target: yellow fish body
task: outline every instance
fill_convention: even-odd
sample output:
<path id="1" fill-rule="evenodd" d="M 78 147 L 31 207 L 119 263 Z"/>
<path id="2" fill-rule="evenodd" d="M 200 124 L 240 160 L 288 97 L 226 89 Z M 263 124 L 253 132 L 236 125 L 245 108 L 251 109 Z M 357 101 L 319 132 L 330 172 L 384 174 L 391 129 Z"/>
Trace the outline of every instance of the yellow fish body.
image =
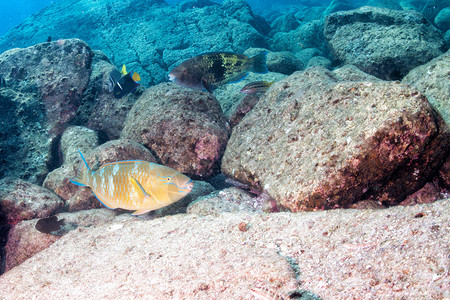
<path id="1" fill-rule="evenodd" d="M 84 165 L 80 169 L 76 177 L 70 180 L 73 184 L 84 186 L 88 186 L 92 189 L 94 194 L 102 204 L 111 209 L 120 208 L 131 210 L 136 210 L 132 215 L 138 215 L 167 206 L 179 200 L 191 192 L 193 187 L 193 183 L 191 179 L 185 175 L 175 170 L 165 166 L 145 161 L 123 161 L 106 164 L 102 166 L 96 171 L 91 170 L 83 156 L 80 152 Z"/>

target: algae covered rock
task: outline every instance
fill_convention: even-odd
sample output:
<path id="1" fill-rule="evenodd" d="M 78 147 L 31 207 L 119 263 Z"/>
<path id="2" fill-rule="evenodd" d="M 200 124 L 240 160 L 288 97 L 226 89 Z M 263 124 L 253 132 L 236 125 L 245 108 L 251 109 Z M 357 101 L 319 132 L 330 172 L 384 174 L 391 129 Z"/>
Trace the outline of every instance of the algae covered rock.
<path id="1" fill-rule="evenodd" d="M 339 207 L 346 207 L 363 199 L 376 199 L 384 204 L 390 205 L 398 203 L 423 185 L 443 161 L 449 148 L 449 133 L 442 127 L 442 120 L 437 118 L 425 97 L 417 91 L 403 84 L 392 82 L 340 82 L 330 72 L 320 68 L 312 68 L 302 72 L 297 72 L 283 80 L 274 84 L 266 94 L 233 130 L 222 161 L 222 172 L 235 179 L 262 188 L 279 203 L 293 211 Z"/>
<path id="2" fill-rule="evenodd" d="M 76 39 L 38 44 L 24 49 L 17 48 L 5 52 L 0 55 L 0 74 L 5 83 L 0 87 L 0 109 L 2 116 L 1 131 L 2 155 L 0 167 L 0 175 L 22 178 L 34 183 L 41 184 L 46 175 L 54 165 L 52 154 L 52 148 L 58 140 L 58 136 L 74 117 L 89 79 L 92 52 L 85 42 Z"/>
<path id="3" fill-rule="evenodd" d="M 47 217 L 64 209 L 64 203 L 61 198 L 60 198 L 49 190 L 40 186 L 19 179 L 11 178 L 5 178 L 0 181 L 0 213 L 5 217 L 7 222 L 12 225 L 24 220 L 29 220 L 35 218 Z"/>
<path id="4" fill-rule="evenodd" d="M 439 31 L 420 14 L 414 11 L 401 11 L 372 7 L 364 7 L 354 10 L 335 13 L 328 16 L 325 21 L 324 34 L 336 59 L 344 64 L 353 64 L 362 70 L 381 79 L 398 80 L 407 74 L 411 69 L 427 62 L 440 55 L 446 50 L 443 38 Z"/>
<path id="5" fill-rule="evenodd" d="M 218 102 L 211 93 L 184 88 L 170 83 L 164 83 L 146 90 L 138 100 L 128 115 L 121 137 L 133 140 L 145 146 L 155 154 L 162 164 L 187 174 L 199 177 L 206 177 L 211 175 L 217 170 L 231 130 Z"/>
<path id="6" fill-rule="evenodd" d="M 423 93 L 436 110 L 440 113 L 447 124 L 450 124 L 450 71 L 450 50 L 444 54 L 435 58 L 426 64 L 413 69 L 403 78 L 402 82 L 413 86 Z"/>

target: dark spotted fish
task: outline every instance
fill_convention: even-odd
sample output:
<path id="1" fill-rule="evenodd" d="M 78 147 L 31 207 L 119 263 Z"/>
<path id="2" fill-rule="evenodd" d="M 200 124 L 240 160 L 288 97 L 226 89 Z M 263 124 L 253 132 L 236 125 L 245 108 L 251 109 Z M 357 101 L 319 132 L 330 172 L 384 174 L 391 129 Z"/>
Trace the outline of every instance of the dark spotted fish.
<path id="1" fill-rule="evenodd" d="M 240 81 L 247 76 L 249 71 L 259 73 L 267 73 L 266 60 L 266 51 L 250 58 L 245 55 L 229 52 L 212 52 L 196 56 L 183 62 L 169 73 L 169 79 L 175 83 L 182 86 L 211 92 L 217 87 L 228 83 Z"/>
<path id="2" fill-rule="evenodd" d="M 38 220 L 34 228 L 43 233 L 47 233 L 48 234 L 54 232 L 59 231 L 64 224 L 65 224 L 64 219 L 58 220 L 57 216 L 50 216 L 52 217 L 42 218 Z"/>
<path id="3" fill-rule="evenodd" d="M 240 91 L 241 92 L 247 94 L 253 94 L 261 92 L 265 92 L 274 82 L 262 81 L 255 81 L 257 82 L 252 82 L 244 86 Z"/>

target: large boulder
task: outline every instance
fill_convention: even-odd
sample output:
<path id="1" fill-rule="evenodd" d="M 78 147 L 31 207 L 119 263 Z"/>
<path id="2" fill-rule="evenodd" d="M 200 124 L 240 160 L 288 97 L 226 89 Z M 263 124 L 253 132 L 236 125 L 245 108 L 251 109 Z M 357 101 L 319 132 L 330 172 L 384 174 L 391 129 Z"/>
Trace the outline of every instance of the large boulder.
<path id="1" fill-rule="evenodd" d="M 335 13 L 328 16 L 325 22 L 324 34 L 336 59 L 344 64 L 353 64 L 362 70 L 383 79 L 392 80 L 399 80 L 412 69 L 429 61 L 445 51 L 445 44 L 442 36 L 438 30 L 419 13 L 412 11 L 401 11 L 372 7 L 363 7 L 355 10 Z"/>
<path id="2" fill-rule="evenodd" d="M 449 74 L 450 66 L 450 50 L 444 54 L 434 59 L 426 64 L 413 69 L 403 78 L 402 82 L 413 86 L 423 93 L 427 98 L 436 110 L 440 113 L 447 124 L 450 124 L 450 103 L 449 99 L 450 95 L 450 84 L 449 80 L 450 72 Z"/>
<path id="3" fill-rule="evenodd" d="M 37 185 L 15 178 L 5 178 L 0 181 L 0 215 L 5 217 L 7 224 L 14 225 L 21 221 L 37 218 L 47 217 L 64 209 L 64 202 L 58 196 L 47 189 Z"/>
<path id="4" fill-rule="evenodd" d="M 222 112 L 220 105 L 214 96 L 210 93 L 181 87 L 171 83 L 162 83 L 145 91 L 135 104 L 128 115 L 121 137 L 122 138 L 134 140 L 150 149 L 155 154 L 162 164 L 192 176 L 199 177 L 208 177 L 218 170 L 220 161 L 230 134 L 231 128 Z"/>
<path id="5" fill-rule="evenodd" d="M 449 133 L 441 119 L 437 118 L 425 97 L 416 90 L 397 82 L 366 82 L 338 81 L 333 74 L 321 68 L 312 68 L 302 72 L 297 72 L 272 86 L 255 106 L 233 130 L 222 161 L 222 170 L 230 177 L 263 189 L 278 202 L 293 211 L 339 207 L 347 207 L 355 202 L 365 199 L 374 199 L 388 205 L 396 204 L 423 185 L 442 163 L 450 146 Z"/>
<path id="6" fill-rule="evenodd" d="M 103 51 L 118 67 L 125 63 L 128 68 L 141 74 L 143 85 L 155 84 L 165 81 L 169 67 L 198 54 L 211 51 L 234 51 L 241 52 L 250 47 L 267 47 L 267 42 L 261 33 L 270 30 L 263 20 L 254 15 L 245 1 L 235 0 L 226 1 L 221 5 L 207 5 L 181 11 L 161 0 L 127 0 L 112 2 L 108 0 L 91 1 L 87 0 L 76 1 L 70 0 L 63 0 L 55 2 L 35 15 L 31 16 L 0 39 L 0 52 L 16 47 L 23 47 L 45 41 L 50 37 L 54 40 L 75 36 L 87 42 L 93 48 Z"/>
<path id="7" fill-rule="evenodd" d="M 4 300 L 41 298 L 62 299 L 69 297 L 80 299 L 132 299 L 136 298 L 167 299 L 346 299 L 350 296 L 356 299 L 384 298 L 389 299 L 445 299 L 448 295 L 448 222 L 450 215 L 450 199 L 431 204 L 375 210 L 338 210 L 298 213 L 257 214 L 229 213 L 203 217 L 183 214 L 151 220 L 144 220 L 119 217 L 105 224 L 71 231 L 53 244 L 0 277 L 0 289 Z"/>
<path id="8" fill-rule="evenodd" d="M 41 183 L 48 171 L 53 167 L 52 152 L 58 136 L 74 117 L 81 102 L 82 96 L 89 80 L 92 52 L 85 42 L 77 39 L 39 44 L 25 49 L 14 49 L 7 51 L 0 55 L 0 75 L 5 83 L 0 89 L 0 110 L 2 115 L 1 132 L 0 138 L 3 145 L 0 169 L 0 174 L 22 178 L 34 183 Z"/>

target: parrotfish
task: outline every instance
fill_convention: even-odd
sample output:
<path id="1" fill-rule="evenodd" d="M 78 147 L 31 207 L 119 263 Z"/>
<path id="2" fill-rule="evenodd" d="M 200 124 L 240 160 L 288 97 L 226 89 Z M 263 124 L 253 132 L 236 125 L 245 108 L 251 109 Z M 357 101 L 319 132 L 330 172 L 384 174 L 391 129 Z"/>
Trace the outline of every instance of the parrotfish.
<path id="1" fill-rule="evenodd" d="M 103 165 L 96 171 L 91 170 L 80 151 L 81 157 L 83 161 L 76 177 L 70 180 L 73 184 L 84 186 L 89 186 L 97 198 L 102 204 L 111 209 L 121 208 L 129 210 L 135 210 L 134 215 L 140 215 L 169 205 L 179 200 L 191 192 L 193 185 L 193 181 L 185 175 L 171 168 L 151 162 L 135 160 L 114 162 Z"/>
<path id="2" fill-rule="evenodd" d="M 266 60 L 266 51 L 249 58 L 248 56 L 231 52 L 212 52 L 199 55 L 189 59 L 183 62 L 172 70 L 169 74 L 169 79 L 175 83 L 182 86 L 211 92 L 219 86 L 228 83 L 240 81 L 247 76 L 249 71 L 259 73 L 267 73 Z"/>
<path id="3" fill-rule="evenodd" d="M 120 73 L 116 68 L 110 72 L 109 78 L 107 83 L 108 91 L 113 93 L 115 98 L 121 98 L 129 93 L 133 91 L 140 85 L 137 81 L 141 80 L 139 73 L 134 72 L 132 76 L 131 73 L 127 73 L 126 67 L 124 64 Z"/>
<path id="4" fill-rule="evenodd" d="M 247 94 L 253 94 L 261 92 L 264 92 L 273 84 L 273 80 L 272 82 L 264 81 L 255 81 L 257 82 L 252 82 L 246 85 L 242 88 L 240 92 Z"/>

